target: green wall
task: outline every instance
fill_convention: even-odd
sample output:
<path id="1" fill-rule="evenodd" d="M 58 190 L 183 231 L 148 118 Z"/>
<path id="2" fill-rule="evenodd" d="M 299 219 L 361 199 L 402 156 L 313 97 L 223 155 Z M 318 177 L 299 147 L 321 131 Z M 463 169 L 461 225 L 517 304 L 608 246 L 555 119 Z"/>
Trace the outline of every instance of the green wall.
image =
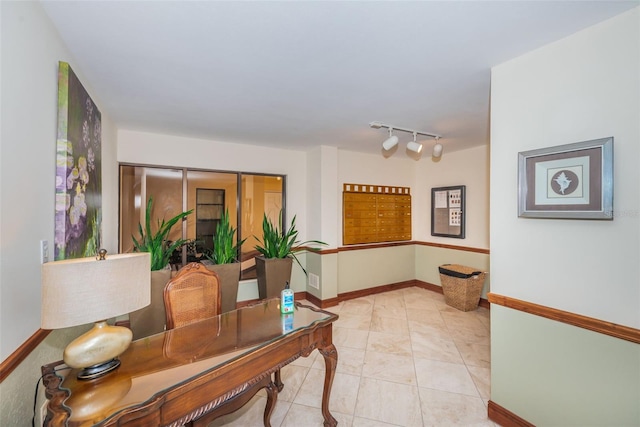
<path id="1" fill-rule="evenodd" d="M 338 255 L 338 294 L 350 292 L 389 284 L 401 282 L 415 279 L 415 250 L 414 245 L 342 251 Z"/>
<path id="2" fill-rule="evenodd" d="M 491 400 L 537 426 L 640 426 L 640 345 L 598 333 L 500 306 L 493 305 L 491 309 L 491 371 L 492 377 Z"/>

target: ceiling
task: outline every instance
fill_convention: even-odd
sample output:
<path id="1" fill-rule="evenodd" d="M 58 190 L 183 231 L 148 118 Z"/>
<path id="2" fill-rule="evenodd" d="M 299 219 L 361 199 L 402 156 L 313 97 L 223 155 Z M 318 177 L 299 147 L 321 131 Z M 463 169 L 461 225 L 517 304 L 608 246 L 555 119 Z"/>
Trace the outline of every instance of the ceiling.
<path id="1" fill-rule="evenodd" d="M 42 1 L 42 5 L 74 57 L 69 64 L 83 76 L 98 107 L 121 128 L 223 141 L 304 150 L 321 144 L 359 152 L 382 153 L 381 143 L 387 136 L 387 130 L 370 128 L 372 120 L 443 136 L 445 153 L 489 143 L 490 67 L 506 61 L 616 15 L 638 5 L 639 1 L 555 1 L 422 1 L 407 2 L 331 1 L 231 2 L 205 1 Z M 401 143 L 413 137 L 407 133 L 398 133 Z M 432 139 L 424 145 L 429 149 L 434 143 Z"/>

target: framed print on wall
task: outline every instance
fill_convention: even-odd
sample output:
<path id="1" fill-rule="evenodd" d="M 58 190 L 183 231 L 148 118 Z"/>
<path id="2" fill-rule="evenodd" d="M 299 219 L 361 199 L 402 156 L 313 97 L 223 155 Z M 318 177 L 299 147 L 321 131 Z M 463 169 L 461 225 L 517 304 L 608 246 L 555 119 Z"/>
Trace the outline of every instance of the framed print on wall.
<path id="1" fill-rule="evenodd" d="M 56 148 L 55 233 L 54 259 L 59 260 L 95 256 L 100 247 L 101 235 L 101 134 L 101 113 L 67 62 L 59 62 L 58 83 L 58 120 Z"/>
<path id="2" fill-rule="evenodd" d="M 599 139 L 534 150 L 518 153 L 518 217 L 579 219 L 596 219 L 613 220 L 613 137 Z"/>
<path id="3" fill-rule="evenodd" d="M 459 186 L 455 186 L 432 188 L 431 193 L 431 236 L 438 236 L 465 239 L 465 188 L 464 184 Z"/>

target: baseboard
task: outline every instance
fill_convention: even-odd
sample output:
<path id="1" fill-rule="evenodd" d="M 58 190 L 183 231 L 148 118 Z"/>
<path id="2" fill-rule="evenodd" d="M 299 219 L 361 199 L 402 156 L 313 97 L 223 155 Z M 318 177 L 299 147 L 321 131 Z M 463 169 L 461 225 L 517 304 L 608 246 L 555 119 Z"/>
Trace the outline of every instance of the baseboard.
<path id="1" fill-rule="evenodd" d="M 339 302 L 338 298 L 334 298 L 323 300 L 315 296 L 308 292 L 306 292 L 306 295 L 300 299 L 305 299 L 313 304 L 317 307 L 323 309 L 338 305 Z"/>
<path id="2" fill-rule="evenodd" d="M 479 306 L 490 310 L 491 306 L 489 301 L 486 299 L 481 298 L 479 302 Z"/>
<path id="3" fill-rule="evenodd" d="M 294 297 L 296 301 L 306 300 L 318 307 L 324 309 L 335 306 L 342 302 L 371 295 L 412 287 L 417 287 L 438 293 L 443 294 L 442 287 L 434 284 L 413 279 L 415 280 L 411 280 L 354 291 L 338 294 L 336 298 L 321 299 L 308 292 L 295 292 Z M 253 305 L 261 301 L 258 299 L 238 302 L 236 308 L 241 308 Z M 479 302 L 479 306 L 490 309 L 490 303 L 485 299 L 481 298 Z"/>
<path id="4" fill-rule="evenodd" d="M 336 298 L 332 298 L 323 300 L 307 292 L 300 292 L 295 295 L 295 299 L 305 299 L 318 307 L 323 309 L 338 305 L 341 302 L 363 297 L 411 287 L 417 287 L 438 293 L 443 294 L 442 287 L 434 284 L 414 279 L 406 281 L 348 292 L 339 294 Z M 488 300 L 481 298 L 478 305 L 490 310 L 490 304 Z"/>
<path id="5" fill-rule="evenodd" d="M 443 294 L 443 290 L 442 287 L 431 283 L 418 280 L 416 280 L 415 286 L 434 292 L 438 293 Z"/>
<path id="6" fill-rule="evenodd" d="M 340 302 L 367 296 L 415 286 L 416 286 L 417 280 L 410 280 L 408 281 L 398 282 L 393 284 L 383 285 L 375 287 L 354 291 L 338 294 L 337 300 Z"/>
<path id="7" fill-rule="evenodd" d="M 515 414 L 492 401 L 489 399 L 488 406 L 488 417 L 489 419 L 503 427 L 535 427 L 535 425 L 523 419 Z"/>

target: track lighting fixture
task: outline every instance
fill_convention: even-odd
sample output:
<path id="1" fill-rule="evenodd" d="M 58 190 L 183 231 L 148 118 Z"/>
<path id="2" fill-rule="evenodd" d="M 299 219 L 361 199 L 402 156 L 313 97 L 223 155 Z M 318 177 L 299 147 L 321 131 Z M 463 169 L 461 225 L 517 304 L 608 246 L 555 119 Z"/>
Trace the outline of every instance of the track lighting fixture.
<path id="1" fill-rule="evenodd" d="M 391 150 L 394 146 L 398 144 L 399 139 L 397 136 L 393 135 L 393 128 L 389 128 L 389 138 L 383 142 L 383 146 L 386 151 Z"/>
<path id="2" fill-rule="evenodd" d="M 420 153 L 423 147 L 421 143 L 417 143 L 416 138 L 417 138 L 417 134 L 415 131 L 413 134 L 413 141 L 407 143 L 407 149 L 408 149 L 416 153 Z"/>
<path id="3" fill-rule="evenodd" d="M 436 143 L 433 149 L 433 154 L 432 152 L 433 157 L 437 158 L 441 157 L 441 156 L 443 152 L 443 148 L 442 144 L 439 143 L 439 137 L 436 137 Z"/>
<path id="4" fill-rule="evenodd" d="M 433 157 L 437 158 L 441 156 L 443 151 L 443 146 L 439 142 L 441 135 L 424 132 L 405 128 L 401 128 L 377 122 L 370 122 L 370 127 L 377 129 L 385 127 L 389 129 L 389 138 L 382 143 L 384 150 L 388 151 L 398 144 L 398 136 L 393 135 L 393 131 L 397 131 L 413 133 L 413 141 L 409 141 L 407 144 L 407 149 L 416 153 L 420 153 L 423 147 L 421 143 L 417 142 L 417 135 L 422 135 L 434 138 L 436 139 L 436 144 L 433 149 Z"/>

